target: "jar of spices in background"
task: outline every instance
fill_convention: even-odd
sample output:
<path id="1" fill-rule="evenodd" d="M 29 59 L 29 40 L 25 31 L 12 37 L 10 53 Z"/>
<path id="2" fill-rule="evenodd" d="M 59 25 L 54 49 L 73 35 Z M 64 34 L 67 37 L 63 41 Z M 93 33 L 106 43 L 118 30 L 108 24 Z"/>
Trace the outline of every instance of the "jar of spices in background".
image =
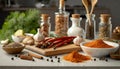
<path id="1" fill-rule="evenodd" d="M 110 38 L 111 38 L 112 28 L 111 19 L 110 14 L 101 14 L 100 16 L 100 20 L 101 20 L 99 24 L 99 29 L 98 38 L 106 40 Z"/>
<path id="2" fill-rule="evenodd" d="M 91 14 L 90 16 L 90 14 L 86 14 L 87 20 L 86 18 L 85 29 L 85 37 L 86 39 L 90 39 L 91 40 L 96 38 L 96 27 L 95 14 Z"/>
<path id="3" fill-rule="evenodd" d="M 72 21 L 72 25 L 68 30 L 67 34 L 69 35 L 67 36 L 77 36 L 81 37 L 82 36 L 83 38 L 84 31 L 82 27 L 81 29 L 80 22 L 82 19 L 81 17 L 80 19 L 80 14 L 72 14 L 71 21 Z"/>
<path id="4" fill-rule="evenodd" d="M 50 22 L 50 18 L 48 14 L 41 14 L 41 25 L 40 23 L 41 32 L 45 37 L 49 37 L 50 35 L 51 26 Z"/>
<path id="5" fill-rule="evenodd" d="M 60 37 L 65 36 L 67 36 L 68 25 L 69 21 L 69 13 L 65 11 L 65 1 L 63 0 L 58 0 L 60 1 L 59 4 L 60 2 L 59 7 L 59 12 L 56 12 L 55 15 L 55 31 L 56 35 Z"/>

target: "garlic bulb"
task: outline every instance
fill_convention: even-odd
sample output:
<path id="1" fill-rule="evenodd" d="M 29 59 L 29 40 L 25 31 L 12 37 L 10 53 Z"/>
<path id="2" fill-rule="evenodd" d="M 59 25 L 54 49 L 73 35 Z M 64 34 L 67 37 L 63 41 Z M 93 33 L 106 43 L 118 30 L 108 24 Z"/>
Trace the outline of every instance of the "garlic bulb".
<path id="1" fill-rule="evenodd" d="M 37 34 L 33 36 L 35 37 L 33 37 L 35 41 L 40 41 L 44 40 L 45 37 L 44 37 L 39 28 L 37 30 Z"/>
<path id="2" fill-rule="evenodd" d="M 79 44 L 80 46 L 80 44 L 83 40 L 83 38 L 79 36 L 77 36 L 73 41 L 74 44 L 78 46 Z"/>

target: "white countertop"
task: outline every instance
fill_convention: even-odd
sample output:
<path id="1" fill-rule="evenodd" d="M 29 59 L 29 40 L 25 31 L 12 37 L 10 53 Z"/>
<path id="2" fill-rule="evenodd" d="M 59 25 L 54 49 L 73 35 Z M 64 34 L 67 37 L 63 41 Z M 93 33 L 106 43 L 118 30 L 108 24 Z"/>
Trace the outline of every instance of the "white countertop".
<path id="1" fill-rule="evenodd" d="M 50 62 L 51 57 L 50 59 L 50 57 L 44 57 L 44 60 L 36 59 L 34 57 L 35 61 L 33 61 L 21 60 L 20 58 L 16 57 L 14 56 L 16 55 L 10 55 L 5 52 L 5 50 L 4 52 L 2 48 L 0 45 L 0 69 L 1 69 L 1 67 L 17 67 L 15 66 L 22 67 L 111 67 L 109 68 L 114 67 L 120 67 L 120 60 L 115 60 L 108 58 L 108 62 L 107 62 L 104 60 L 100 60 L 97 58 L 96 57 L 96 61 L 90 60 L 85 62 L 79 63 L 73 63 L 66 61 L 62 59 L 63 55 L 60 55 L 56 56 L 61 58 L 61 59 L 60 63 L 56 61 L 59 59 L 56 59 L 53 55 L 52 59 L 55 59 L 53 61 L 55 62 Z M 14 60 L 11 60 L 12 57 L 14 57 Z M 23 52 L 25 51 L 29 51 L 27 50 L 25 50 L 24 48 Z M 50 61 L 45 60 L 48 58 L 49 60 Z"/>

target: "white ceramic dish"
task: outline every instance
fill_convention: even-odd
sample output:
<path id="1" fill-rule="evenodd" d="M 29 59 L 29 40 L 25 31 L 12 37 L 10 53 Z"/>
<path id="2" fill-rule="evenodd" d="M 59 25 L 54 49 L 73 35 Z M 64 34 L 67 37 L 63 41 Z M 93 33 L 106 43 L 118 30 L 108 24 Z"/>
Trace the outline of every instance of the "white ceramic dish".
<path id="1" fill-rule="evenodd" d="M 26 37 L 25 36 L 29 36 L 33 37 L 34 35 L 29 33 L 25 33 L 25 34 L 26 35 L 22 37 L 18 36 L 11 35 L 13 36 L 11 36 L 13 41 L 15 42 L 19 42 L 18 43 L 22 41 L 24 41 L 22 40 Z"/>
<path id="2" fill-rule="evenodd" d="M 103 41 L 107 44 L 113 46 L 113 48 L 93 48 L 85 46 L 83 45 L 87 42 L 84 42 L 80 43 L 81 49 L 82 47 L 83 52 L 93 57 L 101 57 L 106 56 L 113 52 L 117 51 L 119 47 L 119 44 L 113 42 L 105 41 Z"/>

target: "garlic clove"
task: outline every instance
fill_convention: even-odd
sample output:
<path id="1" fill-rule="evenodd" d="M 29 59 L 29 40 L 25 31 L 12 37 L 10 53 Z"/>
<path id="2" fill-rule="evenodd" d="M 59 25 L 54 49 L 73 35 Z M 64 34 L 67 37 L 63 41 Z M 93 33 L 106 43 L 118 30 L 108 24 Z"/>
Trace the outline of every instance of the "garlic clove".
<path id="1" fill-rule="evenodd" d="M 78 46 L 79 46 L 82 41 L 83 43 L 83 38 L 78 36 L 73 40 L 73 42 L 74 44 Z"/>
<path id="2" fill-rule="evenodd" d="M 41 32 L 39 28 L 37 30 L 37 34 L 35 34 L 33 38 L 34 38 L 35 41 L 41 41 L 45 39 L 45 38 Z"/>

